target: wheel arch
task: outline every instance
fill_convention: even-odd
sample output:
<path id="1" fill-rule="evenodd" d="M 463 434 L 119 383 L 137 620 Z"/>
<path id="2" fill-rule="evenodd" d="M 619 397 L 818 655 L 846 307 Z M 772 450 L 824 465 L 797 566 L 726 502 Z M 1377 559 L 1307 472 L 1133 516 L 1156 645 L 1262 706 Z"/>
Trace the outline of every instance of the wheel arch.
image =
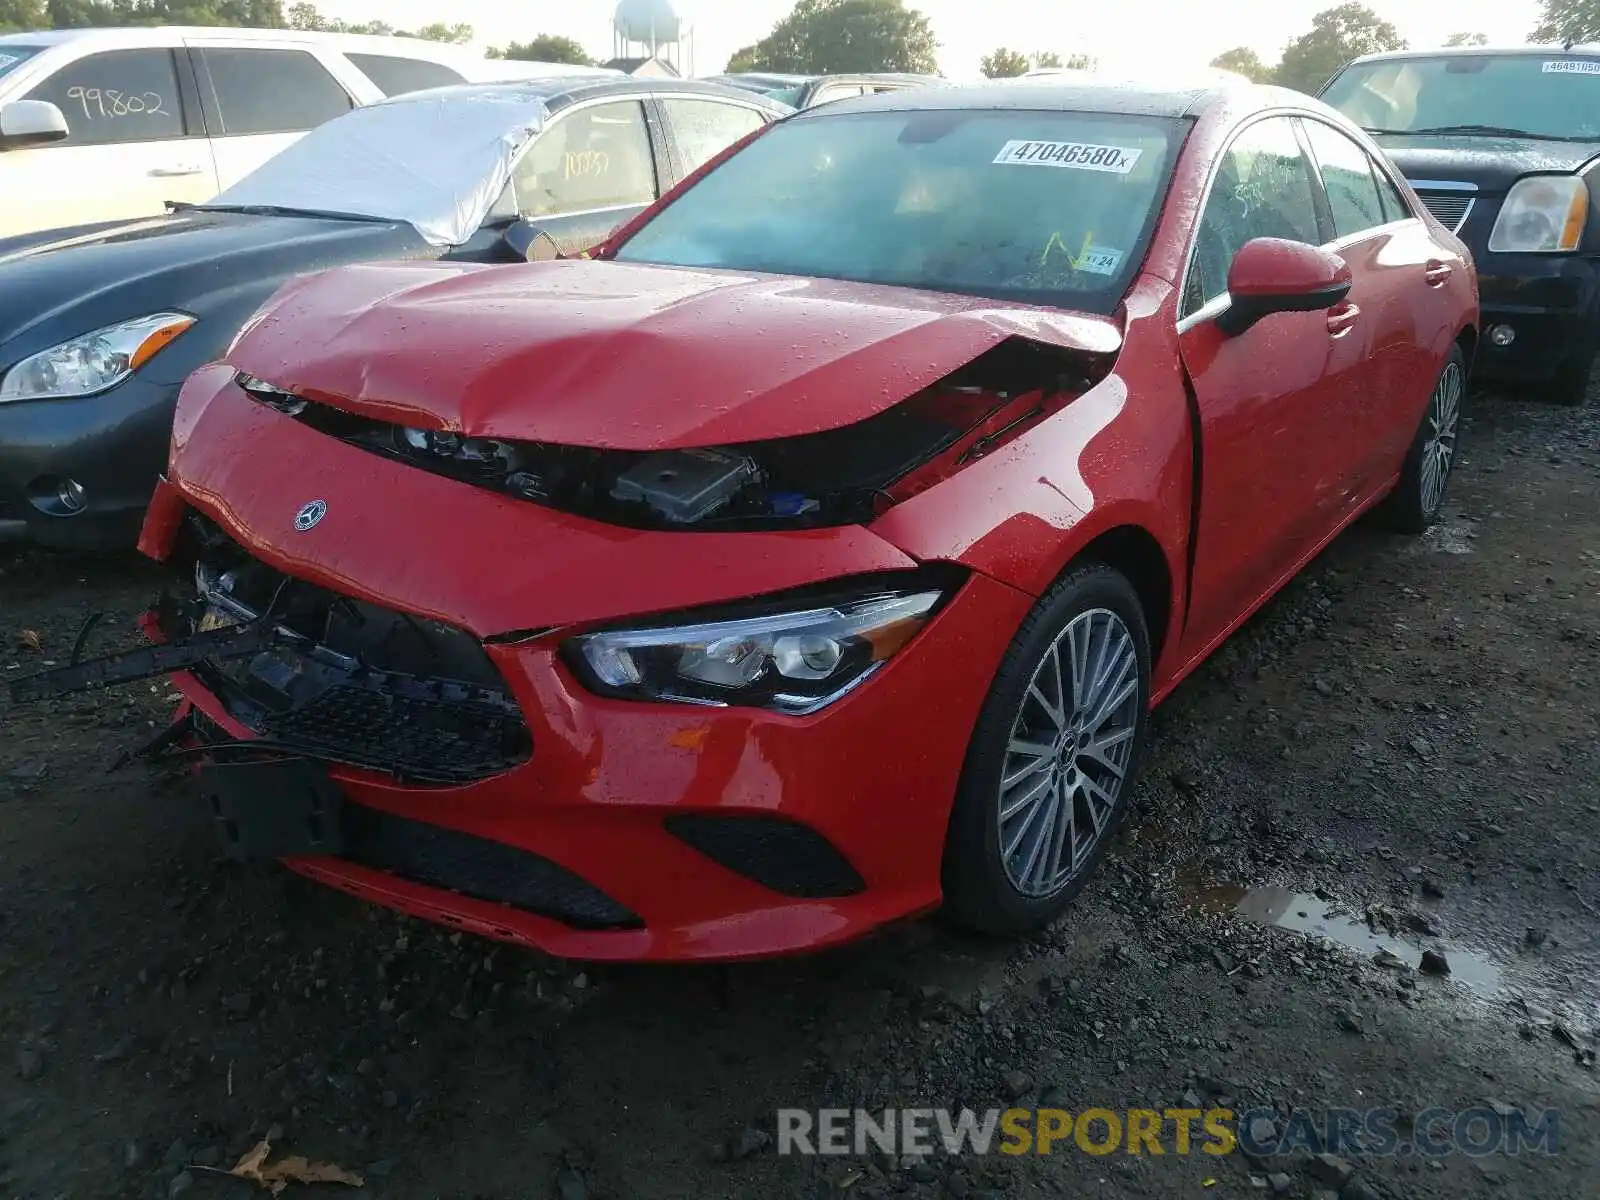
<path id="1" fill-rule="evenodd" d="M 1142 524 L 1120 523 L 1098 532 L 1071 554 L 1055 577 L 1060 577 L 1073 568 L 1086 562 L 1097 562 L 1114 570 L 1126 578 L 1139 598 L 1148 628 L 1152 671 L 1159 661 L 1166 646 L 1176 602 L 1173 571 L 1168 555 L 1158 538 Z"/>

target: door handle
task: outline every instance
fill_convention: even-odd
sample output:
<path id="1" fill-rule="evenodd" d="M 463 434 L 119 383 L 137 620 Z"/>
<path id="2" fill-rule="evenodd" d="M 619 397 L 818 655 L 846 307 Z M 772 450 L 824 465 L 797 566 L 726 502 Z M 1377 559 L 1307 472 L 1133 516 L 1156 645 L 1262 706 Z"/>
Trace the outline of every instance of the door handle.
<path id="1" fill-rule="evenodd" d="M 163 178 L 194 176 L 202 174 L 202 168 L 198 166 L 178 166 L 169 168 L 154 168 L 147 173 L 152 177 Z"/>
<path id="2" fill-rule="evenodd" d="M 1452 273 L 1452 268 L 1449 264 L 1435 260 L 1430 260 L 1424 267 L 1424 278 L 1428 285 L 1436 288 L 1446 284 Z"/>
<path id="3" fill-rule="evenodd" d="M 1331 337 L 1338 338 L 1347 335 L 1354 326 L 1360 313 L 1359 307 L 1353 304 L 1343 304 L 1329 311 L 1327 318 L 1327 327 Z"/>

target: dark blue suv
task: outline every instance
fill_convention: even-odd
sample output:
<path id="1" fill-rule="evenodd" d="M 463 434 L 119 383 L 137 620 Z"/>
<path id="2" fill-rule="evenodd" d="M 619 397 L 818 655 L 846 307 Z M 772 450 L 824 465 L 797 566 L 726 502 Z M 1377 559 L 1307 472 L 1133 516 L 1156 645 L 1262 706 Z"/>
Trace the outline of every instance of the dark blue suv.
<path id="1" fill-rule="evenodd" d="M 1472 48 L 1376 54 L 1355 59 L 1324 86 L 1320 98 L 1369 130 L 1415 189 L 1427 208 L 1470 247 L 1478 268 L 1483 335 L 1474 370 L 1481 379 L 1533 385 L 1564 404 L 1583 402 L 1600 339 L 1600 47 Z"/>

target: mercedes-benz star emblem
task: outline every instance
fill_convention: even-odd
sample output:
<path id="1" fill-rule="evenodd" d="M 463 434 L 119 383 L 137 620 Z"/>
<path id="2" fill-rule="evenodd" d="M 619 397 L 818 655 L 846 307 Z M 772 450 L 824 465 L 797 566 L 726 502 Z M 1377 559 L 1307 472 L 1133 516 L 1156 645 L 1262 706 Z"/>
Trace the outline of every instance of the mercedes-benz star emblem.
<path id="1" fill-rule="evenodd" d="M 308 531 L 320 523 L 327 513 L 328 507 L 325 501 L 318 499 L 303 505 L 296 514 L 294 520 L 294 528 L 300 532 Z"/>

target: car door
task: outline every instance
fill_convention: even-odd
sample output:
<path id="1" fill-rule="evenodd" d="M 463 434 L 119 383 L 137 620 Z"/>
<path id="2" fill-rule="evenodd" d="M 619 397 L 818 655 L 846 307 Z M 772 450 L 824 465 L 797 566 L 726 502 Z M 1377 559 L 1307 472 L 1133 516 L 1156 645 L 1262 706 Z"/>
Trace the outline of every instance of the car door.
<path id="1" fill-rule="evenodd" d="M 315 53 L 303 48 L 234 44 L 222 41 L 195 41 L 189 52 L 194 59 L 220 187 L 225 189 L 321 123 L 350 111 L 358 102 Z"/>
<path id="2" fill-rule="evenodd" d="M 657 97 L 673 169 L 672 184 L 694 171 L 738 140 L 767 124 L 772 116 L 755 106 L 717 97 L 699 96 L 675 96 L 670 94 Z"/>
<path id="3" fill-rule="evenodd" d="M 1225 335 L 1214 319 L 1229 306 L 1225 280 L 1234 255 L 1250 239 L 1272 236 L 1317 245 L 1327 240 L 1320 188 L 1291 116 L 1269 116 L 1240 128 L 1216 165 L 1184 277 L 1179 314 L 1180 351 L 1199 411 L 1201 464 L 1192 601 L 1187 638 L 1195 651 L 1210 644 L 1306 558 L 1328 532 L 1323 497 L 1345 473 L 1348 436 L 1334 436 L 1351 403 L 1344 389 L 1361 386 L 1356 378 L 1338 373 L 1352 327 L 1341 310 L 1273 314 L 1238 336 Z"/>
<path id="4" fill-rule="evenodd" d="M 1344 500 L 1353 505 L 1374 489 L 1386 485 L 1398 469 L 1440 367 L 1432 348 L 1440 343 L 1441 328 L 1452 319 L 1452 299 L 1443 285 L 1465 264 L 1439 247 L 1424 222 L 1417 220 L 1385 171 L 1354 138 L 1329 123 L 1308 116 L 1301 121 L 1327 195 L 1336 239 L 1327 246 L 1347 261 L 1355 281 L 1347 301 L 1360 309 L 1359 336 L 1351 338 L 1347 350 L 1358 349 L 1365 357 L 1371 384 L 1354 395 L 1359 405 L 1350 430 L 1353 471 Z"/>
<path id="5" fill-rule="evenodd" d="M 186 62 L 165 46 L 91 52 L 61 66 L 18 98 L 53 102 L 66 118 L 70 135 L 62 141 L 0 153 L 0 235 L 163 213 L 166 200 L 200 202 L 216 194 L 218 186 Z"/>
<path id="6" fill-rule="evenodd" d="M 560 253 L 574 255 L 595 246 L 660 195 L 661 180 L 670 174 L 664 142 L 645 101 L 637 98 L 585 102 L 561 111 L 540 133 L 513 169 L 512 188 L 518 213 L 550 236 Z"/>

